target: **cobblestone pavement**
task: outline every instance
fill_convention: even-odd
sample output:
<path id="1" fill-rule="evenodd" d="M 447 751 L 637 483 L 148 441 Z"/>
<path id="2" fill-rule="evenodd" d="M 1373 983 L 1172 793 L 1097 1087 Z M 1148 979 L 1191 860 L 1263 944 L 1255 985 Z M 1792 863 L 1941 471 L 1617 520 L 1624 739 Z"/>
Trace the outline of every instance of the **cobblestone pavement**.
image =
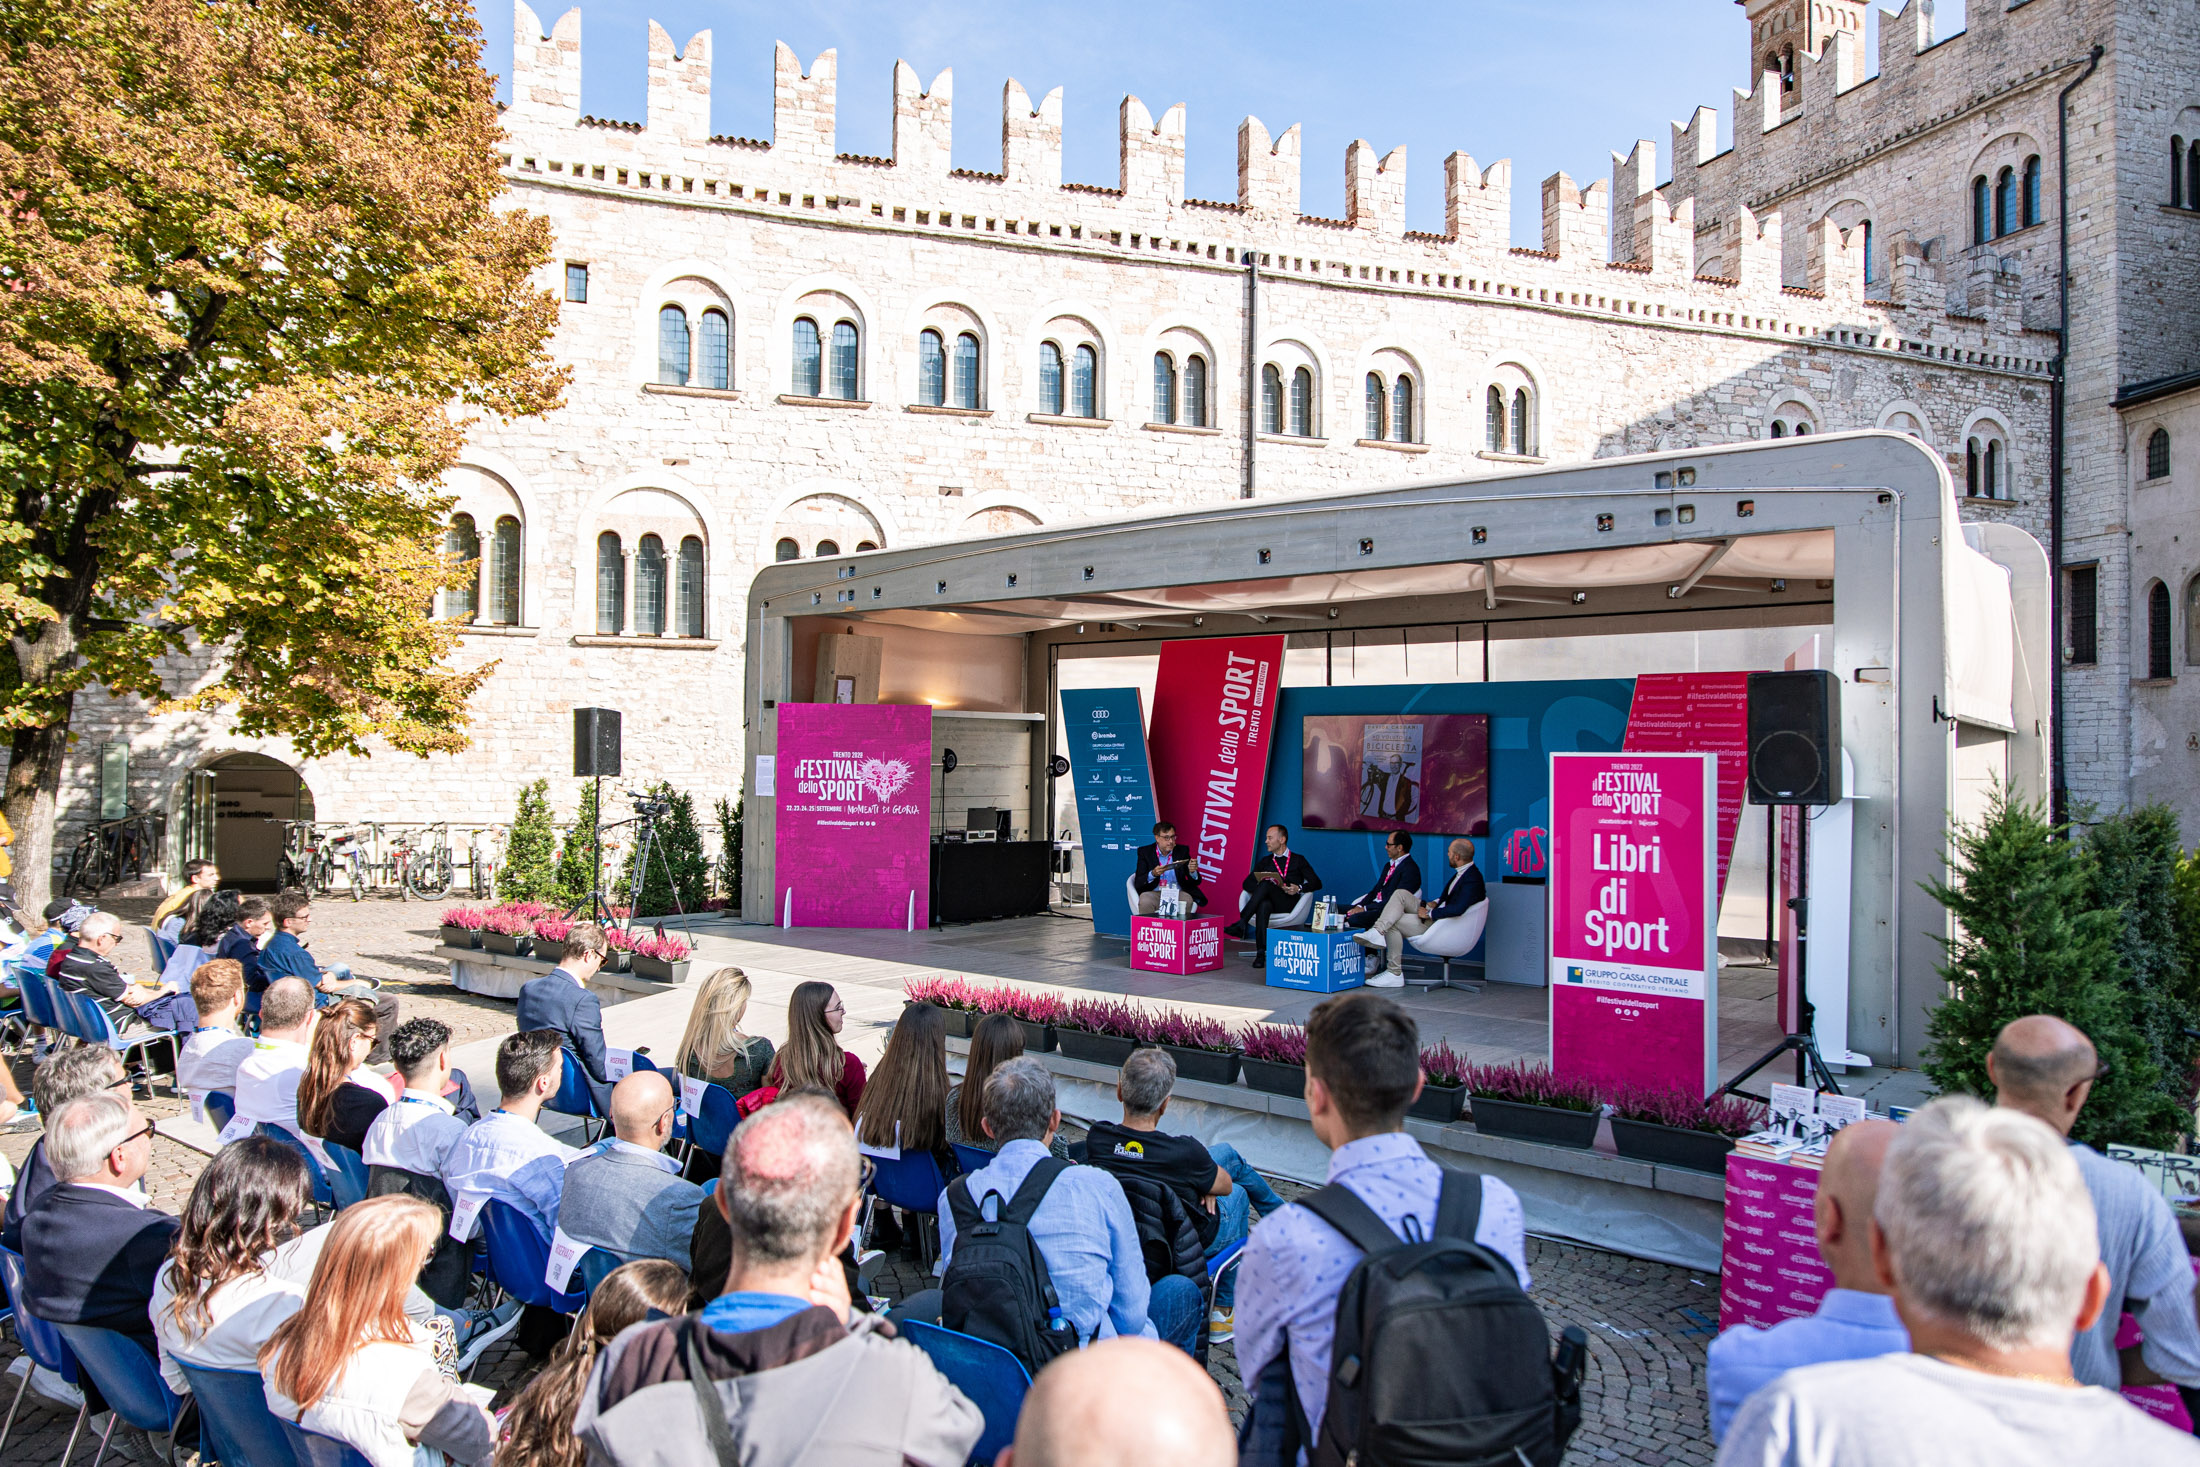
<path id="1" fill-rule="evenodd" d="M 1576 1323 L 1589 1335 L 1590 1364 L 1584 1391 L 1584 1419 L 1566 1463 L 1711 1464 L 1714 1454 L 1708 1434 L 1703 1360 L 1717 1319 L 1717 1277 L 1532 1237 L 1528 1259 L 1535 1283 L 1533 1296 L 1554 1329 Z M 314 908 L 313 949 L 322 962 L 346 962 L 363 975 L 381 978 L 409 1016 L 432 1016 L 451 1026 L 455 1044 L 508 1032 L 512 1022 L 510 1003 L 464 994 L 449 985 L 444 967 L 427 959 L 440 904 L 322 899 Z M 28 1392 L 5 1454 L 10 1463 L 58 1462 L 75 1414 L 54 1407 Z M 156 1206 L 179 1211 L 206 1158 L 166 1137 L 156 1137 L 147 1185 Z M 508 1342 L 486 1356 L 474 1379 L 498 1388 L 501 1408 L 540 1365 Z M 1246 1404 L 1233 1345 L 1214 1346 L 1208 1362 L 1236 1421 Z M 879 1273 L 874 1289 L 894 1301 L 931 1283 L 915 1261 L 896 1257 Z M 143 1436 L 119 1427 L 108 1457 L 151 1462 L 162 1456 Z M 0 1133 L 0 1154 L 19 1164 L 36 1137 L 34 1129 Z M 163 1092 L 139 1103 L 149 1116 L 174 1115 L 181 1106 Z M 149 901 L 108 904 L 124 917 L 142 921 L 154 904 Z M 0 1370 L 12 1364 L 18 1351 L 11 1331 L 0 1343 Z M 133 939 L 124 947 L 125 966 L 146 967 L 143 949 Z M 27 1091 L 28 1054 L 7 1057 Z M 0 1377 L 0 1398 L 12 1399 L 17 1381 Z M 1287 1201 L 1304 1190 L 1287 1182 L 1276 1183 Z M 78 1460 L 89 1462 L 91 1449 L 79 1442 Z"/>

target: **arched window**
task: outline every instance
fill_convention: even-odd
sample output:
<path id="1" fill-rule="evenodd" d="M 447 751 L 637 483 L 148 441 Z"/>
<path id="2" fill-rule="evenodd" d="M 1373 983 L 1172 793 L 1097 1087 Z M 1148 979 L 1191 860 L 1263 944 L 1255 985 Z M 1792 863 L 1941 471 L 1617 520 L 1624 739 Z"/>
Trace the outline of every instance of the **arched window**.
<path id="1" fill-rule="evenodd" d="M 717 309 L 708 309 L 701 315 L 697 368 L 699 385 L 707 389 L 726 390 L 730 387 L 730 335 L 727 316 Z"/>
<path id="2" fill-rule="evenodd" d="M 1793 436 L 1807 436 L 1812 430 L 1808 422 L 1797 422 L 1793 428 Z"/>
<path id="3" fill-rule="evenodd" d="M 2200 139 L 2195 139 L 2192 145 L 2188 146 L 2186 154 L 2186 207 L 2200 210 Z"/>
<path id="4" fill-rule="evenodd" d="M 1786 437 L 1786 425 L 1783 421 L 1775 420 L 1770 426 L 1770 438 L 1779 439 Z"/>
<path id="5" fill-rule="evenodd" d="M 1365 400 L 1366 422 L 1363 437 L 1373 441 L 1384 441 L 1388 431 L 1388 398 L 1381 375 L 1371 371 L 1365 377 Z"/>
<path id="6" fill-rule="evenodd" d="M 1168 426 L 1177 422 L 1178 375 L 1176 365 L 1168 352 L 1156 352 L 1153 361 L 1153 409 L 1151 422 Z"/>
<path id="7" fill-rule="evenodd" d="M 1783 92 L 1793 92 L 1797 84 L 1794 49 L 1791 45 L 1783 49 L 1780 60 L 1781 79 Z"/>
<path id="8" fill-rule="evenodd" d="M 875 543 L 868 540 L 858 541 L 858 543 L 855 548 L 857 552 L 864 552 L 875 551 L 880 547 Z"/>
<path id="9" fill-rule="evenodd" d="M 1186 426 L 1203 427 L 1208 426 L 1207 394 L 1207 364 L 1203 356 L 1194 353 L 1185 361 L 1182 379 L 1182 420 Z"/>
<path id="10" fill-rule="evenodd" d="M 605 530 L 598 536 L 596 566 L 596 630 L 599 635 L 620 635 L 625 628 L 625 559 L 619 534 Z"/>
<path id="11" fill-rule="evenodd" d="M 1263 432 L 1281 436 L 1284 430 L 1283 394 L 1282 380 L 1279 368 L 1274 364 L 1265 364 L 1262 370 L 1262 396 L 1261 419 Z"/>
<path id="12" fill-rule="evenodd" d="M 859 379 L 858 351 L 859 347 L 858 329 L 853 322 L 843 320 L 835 324 L 831 337 L 830 396 L 844 400 L 854 400 L 858 397 Z"/>
<path id="13" fill-rule="evenodd" d="M 841 553 L 837 542 L 830 539 L 821 539 L 817 544 L 815 554 L 819 557 L 825 557 L 836 556 Z"/>
<path id="14" fill-rule="evenodd" d="M 1980 440 L 1973 437 L 1967 440 L 1965 460 L 1966 470 L 1966 497 L 1980 497 L 1980 476 L 1983 465 Z"/>
<path id="15" fill-rule="evenodd" d="M 1092 346 L 1081 344 L 1073 352 L 1070 388 L 1070 415 L 1085 418 L 1097 418 L 1097 354 Z"/>
<path id="16" fill-rule="evenodd" d="M 442 591 L 441 617 L 469 623 L 476 621 L 479 611 L 481 566 L 481 538 L 472 515 L 461 513 L 453 516 L 444 536 L 443 549 L 446 554 L 461 557 L 464 562 L 455 580 Z"/>
<path id="17" fill-rule="evenodd" d="M 1302 366 L 1295 369 L 1291 380 L 1289 406 L 1290 432 L 1293 436 L 1310 437 L 1315 435 L 1313 375 L 1309 368 Z"/>
<path id="18" fill-rule="evenodd" d="M 2153 679 L 2167 679 L 2173 676 L 2173 630 L 2171 597 L 2168 588 L 2160 582 L 2154 582 L 2148 593 L 2148 678 Z"/>
<path id="19" fill-rule="evenodd" d="M 660 636 L 664 634 L 666 622 L 666 561 L 662 540 L 656 534 L 645 534 L 639 541 L 635 558 L 634 627 L 637 635 Z"/>
<path id="20" fill-rule="evenodd" d="M 2184 595 L 2185 641 L 2185 662 L 2187 666 L 2200 666 L 2200 576 L 2188 581 Z"/>
<path id="21" fill-rule="evenodd" d="M 1054 342 L 1043 342 L 1040 350 L 1039 409 L 1043 415 L 1063 416 L 1064 402 L 1064 366 L 1061 348 Z"/>
<path id="22" fill-rule="evenodd" d="M 2171 439 L 2165 428 L 2156 428 L 2149 436 L 2146 449 L 2146 477 L 2150 480 L 2166 477 L 2171 470 Z"/>
<path id="23" fill-rule="evenodd" d="M 1391 441 L 1404 443 L 1417 442 L 1415 418 L 1415 391 L 1413 379 L 1409 375 L 1399 374 L 1393 386 L 1391 416 Z"/>
<path id="24" fill-rule="evenodd" d="M 2170 165 L 2170 203 L 2172 207 L 2184 207 L 2186 203 L 2184 180 L 2186 162 L 2184 140 L 2174 135 L 2171 140 Z"/>
<path id="25" fill-rule="evenodd" d="M 700 638 L 705 635 L 704 562 L 703 544 L 700 537 L 688 536 L 681 540 L 678 550 L 675 585 L 675 636 Z"/>
<path id="26" fill-rule="evenodd" d="M 946 355 L 942 334 L 936 330 L 926 329 L 920 333 L 919 352 L 918 403 L 924 406 L 942 406 L 945 402 L 946 378 Z"/>
<path id="27" fill-rule="evenodd" d="M 2036 225 L 2042 221 L 2042 159 L 2037 155 L 2032 155 L 2025 162 L 2022 175 L 2022 222 L 2024 226 Z"/>
<path id="28" fill-rule="evenodd" d="M 508 515 L 499 518 L 494 525 L 489 571 L 489 622 L 502 625 L 518 625 L 520 621 L 521 541 L 521 523 L 516 517 Z"/>
<path id="29" fill-rule="evenodd" d="M 1972 186 L 1972 236 L 1974 246 L 1986 244 L 1991 238 L 1990 190 L 1988 180 L 1983 174 L 1974 179 Z"/>
<path id="30" fill-rule="evenodd" d="M 678 305 L 665 305 L 660 309 L 659 318 L 657 381 L 662 385 L 685 386 L 690 380 L 690 334 L 687 313 Z"/>
<path id="31" fill-rule="evenodd" d="M 1531 430 L 1531 400 L 1525 387 L 1515 390 L 1512 406 L 1512 430 L 1513 452 L 1523 456 L 1531 455 L 1537 452 Z"/>
<path id="32" fill-rule="evenodd" d="M 1993 214 L 1994 234 L 1997 238 L 2012 232 L 2015 227 L 2016 188 L 2014 170 L 2005 166 L 1997 176 L 1993 199 Z"/>
<path id="33" fill-rule="evenodd" d="M 799 544 L 796 540 L 790 537 L 782 537 L 776 543 L 774 553 L 774 562 L 784 562 L 799 559 L 801 554 Z"/>
<path id="34" fill-rule="evenodd" d="M 952 369 L 953 406 L 974 411 L 980 407 L 980 345 L 976 334 L 965 332 L 958 335 L 955 342 Z"/>
<path id="35" fill-rule="evenodd" d="M 820 331 L 816 322 L 808 317 L 797 318 L 793 330 L 793 375 L 791 387 L 793 395 L 813 398 L 822 396 L 822 348 Z"/>
<path id="36" fill-rule="evenodd" d="M 1488 389 L 1486 405 L 1486 451 L 1503 452 L 1506 444 L 1506 406 L 1505 395 L 1501 387 L 1493 385 Z"/>
<path id="37" fill-rule="evenodd" d="M 2004 498 L 2001 444 L 1997 439 L 1988 439 L 1986 443 L 1982 479 L 1985 497 L 1992 498 Z"/>
<path id="38" fill-rule="evenodd" d="M 1863 277 L 1867 286 L 1878 279 L 1874 249 L 1873 227 L 1871 221 L 1867 220 L 1861 223 L 1861 238 L 1863 257 Z"/>

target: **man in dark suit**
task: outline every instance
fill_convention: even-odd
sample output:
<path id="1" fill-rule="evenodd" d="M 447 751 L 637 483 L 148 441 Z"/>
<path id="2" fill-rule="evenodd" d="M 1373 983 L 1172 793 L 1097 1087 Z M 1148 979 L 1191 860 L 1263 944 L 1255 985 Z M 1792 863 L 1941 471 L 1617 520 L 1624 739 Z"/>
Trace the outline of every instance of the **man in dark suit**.
<path id="1" fill-rule="evenodd" d="M 1392 831 L 1386 839 L 1387 864 L 1367 893 L 1342 914 L 1349 925 L 1364 929 L 1374 926 L 1378 920 L 1389 913 L 1390 905 L 1395 901 L 1401 910 L 1420 905 L 1421 873 L 1411 853 L 1411 835 L 1404 831 Z"/>
<path id="2" fill-rule="evenodd" d="M 1370 931 L 1357 935 L 1355 940 L 1371 948 L 1383 948 L 1387 954 L 1387 968 L 1366 981 L 1369 987 L 1392 988 L 1403 987 L 1402 950 L 1405 937 L 1422 934 L 1435 922 L 1462 914 L 1487 899 L 1486 884 L 1474 862 L 1474 849 L 1470 839 L 1462 837 L 1453 839 L 1448 852 L 1452 872 L 1441 895 L 1432 903 L 1419 900 L 1417 894 L 1393 907 L 1388 906 Z"/>
<path id="3" fill-rule="evenodd" d="M 151 1157 L 152 1124 L 130 1103 L 104 1093 L 72 1100 L 51 1116 L 41 1144 L 59 1184 L 37 1201 L 23 1221 L 26 1286 L 22 1302 L 32 1316 L 53 1323 L 94 1325 L 129 1335 L 157 1356 L 157 1343 L 148 1311 L 156 1274 L 179 1227 L 179 1220 L 150 1206 L 141 1185 Z"/>
<path id="4" fill-rule="evenodd" d="M 593 923 L 576 923 L 565 940 L 560 965 L 549 974 L 522 985 L 518 998 L 517 1027 L 520 1032 L 551 1028 L 560 1032 L 563 1047 L 579 1063 L 599 1111 L 608 1117 L 611 1089 L 599 998 L 586 990 L 586 981 L 602 968 L 608 946 L 603 926 Z"/>
<path id="5" fill-rule="evenodd" d="M 1297 904 L 1302 894 L 1319 889 L 1321 881 L 1305 857 L 1289 849 L 1287 828 L 1279 824 L 1268 826 L 1263 833 L 1268 852 L 1258 860 L 1242 886 L 1247 898 L 1237 921 L 1225 929 L 1227 935 L 1242 939 L 1250 936 L 1257 945 L 1251 961 L 1254 967 L 1264 967 L 1266 934 L 1271 915 L 1287 915 Z"/>
<path id="6" fill-rule="evenodd" d="M 1179 845 L 1174 824 L 1164 821 L 1153 826 L 1154 842 L 1138 848 L 1133 884 L 1138 896 L 1137 912 L 1142 915 L 1154 915 L 1159 911 L 1161 892 L 1171 881 L 1188 896 L 1197 908 L 1207 907 L 1208 900 L 1201 886 L 1197 862 L 1188 849 Z"/>

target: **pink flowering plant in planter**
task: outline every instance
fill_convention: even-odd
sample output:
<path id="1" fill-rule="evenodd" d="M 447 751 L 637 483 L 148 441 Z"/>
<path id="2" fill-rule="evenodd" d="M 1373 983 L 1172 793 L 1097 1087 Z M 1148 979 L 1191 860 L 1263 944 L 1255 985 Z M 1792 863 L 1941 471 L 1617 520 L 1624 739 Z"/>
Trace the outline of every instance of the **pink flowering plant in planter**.
<path id="1" fill-rule="evenodd" d="M 533 924 L 533 931 L 539 945 L 562 945 L 574 925 L 570 920 L 561 916 L 545 916 L 536 919 Z"/>
<path id="2" fill-rule="evenodd" d="M 444 909 L 439 918 L 439 927 L 455 930 L 482 931 L 487 909 L 468 906 L 455 906 Z"/>
<path id="3" fill-rule="evenodd" d="M 532 919 L 508 906 L 487 910 L 481 917 L 480 930 L 508 937 L 530 936 L 532 929 Z"/>
<path id="4" fill-rule="evenodd" d="M 1168 1010 L 1153 1016 L 1146 1038 L 1148 1042 L 1170 1048 L 1225 1054 L 1238 1053 L 1226 1026 L 1220 1021 L 1200 1015 Z"/>
<path id="5" fill-rule="evenodd" d="M 1471 1095 L 1516 1104 L 1583 1112 L 1596 1112 L 1599 1108 L 1598 1098 L 1588 1082 L 1561 1078 L 1546 1064 L 1534 1064 L 1521 1061 L 1511 1065 L 1464 1065 L 1461 1070 L 1462 1080 Z"/>
<path id="6" fill-rule="evenodd" d="M 659 931 L 654 933 L 645 932 L 631 938 L 631 951 L 637 955 L 669 963 L 685 961 L 690 957 L 692 949 L 680 938 Z"/>
<path id="7" fill-rule="evenodd" d="M 1246 1058 L 1266 1063 L 1299 1066 L 1306 1064 L 1306 1032 L 1302 1027 L 1286 1025 L 1250 1024 L 1239 1032 L 1238 1048 Z"/>
<path id="8" fill-rule="evenodd" d="M 930 1004 L 940 1008 L 966 1013 L 982 1012 L 980 1002 L 982 990 L 962 979 L 951 977 L 929 977 L 909 980 L 905 983 L 905 997 L 909 1002 Z"/>
<path id="9" fill-rule="evenodd" d="M 1422 1049 L 1420 1061 L 1426 1085 L 1441 1088 L 1456 1088 L 1465 1085 L 1467 1072 L 1471 1068 L 1463 1056 L 1451 1048 L 1446 1040 Z"/>
<path id="10" fill-rule="evenodd" d="M 1134 1005 L 1119 1000 L 1078 999 L 1067 1002 L 1062 1017 L 1056 1021 L 1057 1027 L 1089 1034 L 1132 1040 L 1142 1040 L 1149 1025 L 1145 1015 Z"/>
<path id="11" fill-rule="evenodd" d="M 1766 1112 L 1762 1103 L 1730 1095 L 1698 1097 L 1683 1088 L 1636 1086 L 1619 1089 L 1610 1096 L 1612 1118 L 1733 1138 L 1745 1136 L 1764 1127 Z"/>

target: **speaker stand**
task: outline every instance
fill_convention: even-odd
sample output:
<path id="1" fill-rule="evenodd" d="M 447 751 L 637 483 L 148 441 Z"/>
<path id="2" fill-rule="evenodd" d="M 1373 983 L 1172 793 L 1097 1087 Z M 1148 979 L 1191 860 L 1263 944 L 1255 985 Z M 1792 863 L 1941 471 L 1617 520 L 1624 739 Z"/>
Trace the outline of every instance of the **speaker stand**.
<path id="1" fill-rule="evenodd" d="M 1843 1094 L 1818 1048 L 1814 1032 L 1813 1008 L 1807 997 L 1807 948 L 1809 853 L 1811 822 L 1810 807 L 1804 805 L 1798 833 L 1798 894 L 1786 903 L 1795 916 L 1797 1027 L 1720 1088 L 1718 1093 L 1769 1102 L 1769 1098 L 1754 1095 L 1741 1089 L 1743 1084 L 1785 1054 L 1795 1053 L 1795 1084 L 1815 1083 L 1818 1090 Z M 1777 851 L 1768 851 L 1768 857 L 1776 862 Z"/>

